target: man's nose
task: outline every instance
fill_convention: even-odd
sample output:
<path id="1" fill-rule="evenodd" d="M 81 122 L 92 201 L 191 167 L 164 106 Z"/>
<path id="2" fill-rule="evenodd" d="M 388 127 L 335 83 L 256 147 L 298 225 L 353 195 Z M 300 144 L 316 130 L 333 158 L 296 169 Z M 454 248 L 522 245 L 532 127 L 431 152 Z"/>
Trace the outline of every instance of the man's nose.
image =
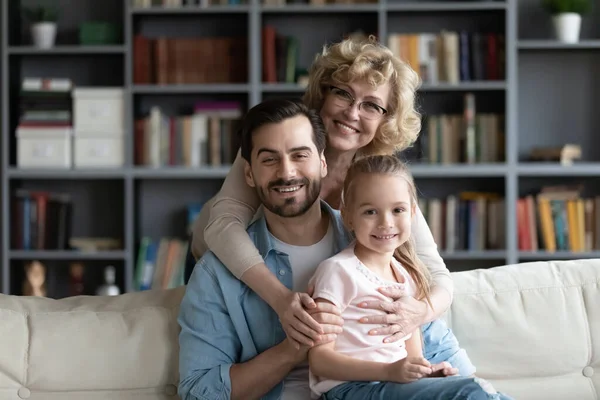
<path id="1" fill-rule="evenodd" d="M 284 158 L 280 163 L 278 170 L 278 177 L 286 179 L 287 178 L 292 178 L 296 176 L 296 167 L 294 163 L 290 160 L 286 158 Z"/>

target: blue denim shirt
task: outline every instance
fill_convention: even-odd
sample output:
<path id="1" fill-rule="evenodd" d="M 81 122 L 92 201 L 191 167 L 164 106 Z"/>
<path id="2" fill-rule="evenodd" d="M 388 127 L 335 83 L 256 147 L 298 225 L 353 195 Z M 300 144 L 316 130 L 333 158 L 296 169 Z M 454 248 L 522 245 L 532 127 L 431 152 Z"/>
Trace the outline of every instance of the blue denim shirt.
<path id="1" fill-rule="evenodd" d="M 197 263 L 191 276 L 181 305 L 178 319 L 181 329 L 179 337 L 180 350 L 179 363 L 180 380 L 179 387 L 179 394 L 183 400 L 201 399 L 206 400 L 229 399 L 231 394 L 230 366 L 235 363 L 243 363 L 283 341 L 285 335 L 277 315 L 268 304 L 242 282 L 233 276 L 212 252 L 207 252 Z M 287 254 L 276 251 L 263 216 L 249 226 L 248 231 L 250 237 L 263 257 L 268 268 L 283 284 L 291 290 L 293 280 L 292 271 Z M 336 253 L 344 249 L 351 242 L 351 235 L 344 227 L 339 212 L 322 201 L 322 209 L 329 213 L 334 229 Z M 264 400 L 280 399 L 284 384 L 281 382 L 263 397 Z"/>

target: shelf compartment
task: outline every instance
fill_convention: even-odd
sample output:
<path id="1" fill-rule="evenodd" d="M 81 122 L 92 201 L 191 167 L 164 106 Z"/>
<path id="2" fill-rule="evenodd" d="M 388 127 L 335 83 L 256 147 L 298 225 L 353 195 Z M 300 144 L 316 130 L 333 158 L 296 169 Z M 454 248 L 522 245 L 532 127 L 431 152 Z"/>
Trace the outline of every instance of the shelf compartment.
<path id="1" fill-rule="evenodd" d="M 290 13 L 295 14 L 308 13 L 312 14 L 317 13 L 352 13 L 375 12 L 379 10 L 380 6 L 377 4 L 350 4 L 328 5 L 324 5 L 320 6 L 316 5 L 290 4 L 287 4 L 282 6 L 261 6 L 260 11 L 266 14 L 285 14 Z"/>
<path id="2" fill-rule="evenodd" d="M 8 55 L 73 55 L 104 54 L 121 54 L 125 53 L 125 47 L 121 45 L 107 46 L 102 45 L 94 46 L 64 45 L 58 45 L 48 49 L 42 49 L 31 46 L 14 46 L 7 48 Z"/>
<path id="3" fill-rule="evenodd" d="M 124 178 L 127 174 L 127 169 L 71 169 L 67 170 L 55 169 L 21 169 L 12 167 L 8 169 L 7 174 L 10 179 L 68 179 L 113 179 Z"/>
<path id="4" fill-rule="evenodd" d="M 387 3 L 387 8 L 388 12 L 428 12 L 477 11 L 502 11 L 507 9 L 507 3 L 503 1 L 486 2 L 460 1 L 455 1 L 451 2 L 445 1 L 431 2 L 433 1 L 397 2 L 391 1 Z"/>
<path id="5" fill-rule="evenodd" d="M 520 177 L 552 177 L 559 176 L 563 177 L 580 176 L 600 177 L 600 162 L 596 163 L 590 163 L 574 164 L 570 166 L 563 166 L 556 163 L 520 163 L 517 169 L 517 172 Z"/>
<path id="6" fill-rule="evenodd" d="M 447 165 L 431 164 L 432 165 L 414 163 L 410 166 L 410 170 L 415 178 L 460 177 L 505 177 L 507 173 L 507 167 L 505 163 L 491 164 L 451 164 Z"/>
<path id="7" fill-rule="evenodd" d="M 442 251 L 440 254 L 444 260 L 504 260 L 508 253 L 504 250 L 487 250 L 485 251 L 460 251 L 448 252 Z"/>
<path id="8" fill-rule="evenodd" d="M 471 81 L 473 82 L 464 81 L 456 84 L 445 83 L 433 84 L 423 84 L 419 90 L 425 92 L 461 91 L 490 91 L 507 90 L 507 83 L 504 81 Z"/>
<path id="9" fill-rule="evenodd" d="M 231 167 L 229 166 L 223 166 L 219 167 L 208 167 L 196 168 L 174 167 L 150 168 L 139 167 L 132 170 L 133 171 L 132 175 L 136 178 L 141 179 L 191 179 L 195 178 L 204 179 L 224 179 L 227 175 Z"/>
<path id="10" fill-rule="evenodd" d="M 155 7 L 157 6 L 142 8 L 134 7 L 130 9 L 131 15 L 160 15 L 167 14 L 176 15 L 181 14 L 185 15 L 196 14 L 227 14 L 248 13 L 250 10 L 250 6 L 243 4 L 245 5 L 210 6 L 210 7 L 187 6 L 175 7 Z"/>
<path id="11" fill-rule="evenodd" d="M 250 89 L 249 84 L 183 84 L 179 85 L 175 84 L 161 85 L 157 84 L 155 85 L 134 85 L 131 90 L 133 94 L 183 94 L 206 93 L 248 93 Z"/>
<path id="12" fill-rule="evenodd" d="M 584 39 L 576 43 L 563 43 L 553 40 L 521 40 L 517 42 L 517 48 L 520 50 L 554 51 L 588 50 L 600 50 L 600 39 L 589 40 Z"/>
<path id="13" fill-rule="evenodd" d="M 519 252 L 518 255 L 519 260 L 524 261 L 531 261 L 566 260 L 589 259 L 592 258 L 600 258 L 600 251 L 582 252 L 560 251 L 553 252 L 541 251 L 536 252 Z"/>
<path id="14" fill-rule="evenodd" d="M 64 250 L 11 250 L 8 257 L 12 260 L 124 260 L 128 254 L 124 251 L 104 251 L 92 252 Z"/>

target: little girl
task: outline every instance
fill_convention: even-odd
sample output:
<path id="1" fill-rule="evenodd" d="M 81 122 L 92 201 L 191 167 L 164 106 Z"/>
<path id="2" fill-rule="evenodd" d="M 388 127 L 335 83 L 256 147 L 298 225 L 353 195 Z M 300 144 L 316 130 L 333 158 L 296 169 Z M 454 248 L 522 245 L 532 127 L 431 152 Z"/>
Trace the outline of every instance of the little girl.
<path id="1" fill-rule="evenodd" d="M 334 342 L 313 347 L 309 352 L 310 386 L 314 398 L 371 400 L 456 399 L 508 399 L 508 397 L 495 391 L 490 384 L 478 378 L 457 376 L 457 371 L 447 363 L 432 366 L 423 356 L 420 329 L 405 337 L 402 342 L 382 343 L 381 339 L 368 334 L 369 327 L 359 323 L 359 319 L 373 312 L 357 306 L 363 301 L 380 300 L 391 301 L 376 290 L 383 286 L 398 286 L 409 296 L 429 301 L 429 284 L 427 270 L 416 256 L 411 237 L 411 225 L 417 202 L 415 185 L 406 166 L 394 156 L 370 156 L 356 161 L 350 168 L 344 181 L 341 211 L 344 223 L 354 234 L 355 240 L 344 250 L 321 263 L 311 280 L 314 285 L 313 298 L 318 302 L 330 302 L 339 308 L 344 319 L 344 329 Z"/>

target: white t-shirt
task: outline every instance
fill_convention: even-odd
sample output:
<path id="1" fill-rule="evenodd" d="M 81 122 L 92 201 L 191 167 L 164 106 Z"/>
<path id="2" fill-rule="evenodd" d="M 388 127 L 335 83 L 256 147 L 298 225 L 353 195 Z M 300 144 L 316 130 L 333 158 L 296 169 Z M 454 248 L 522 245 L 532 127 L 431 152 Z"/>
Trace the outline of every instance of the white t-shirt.
<path id="1" fill-rule="evenodd" d="M 293 277 L 293 290 L 296 292 L 306 292 L 308 287 L 308 283 L 321 262 L 333 256 L 334 252 L 335 240 L 333 225 L 330 223 L 326 234 L 320 241 L 313 245 L 307 246 L 297 246 L 288 244 L 281 241 L 271 235 L 275 249 L 288 255 Z M 306 362 L 297 366 L 285 379 L 282 400 L 310 400 L 309 374 L 308 362 Z"/>
<path id="2" fill-rule="evenodd" d="M 358 308 L 358 304 L 364 301 L 392 301 L 376 290 L 381 287 L 398 287 L 405 291 L 408 296 L 414 296 L 415 290 L 414 282 L 408 273 L 397 260 L 393 259 L 392 267 L 395 269 L 396 275 L 404 277 L 404 283 L 384 280 L 363 264 L 355 255 L 353 242 L 346 249 L 321 263 L 312 279 L 315 285 L 314 298 L 322 298 L 330 301 L 338 307 L 344 320 L 343 332 L 336 337 L 336 351 L 358 359 L 388 363 L 394 362 L 406 357 L 407 353 L 404 344 L 410 335 L 397 342 L 384 343 L 381 337 L 367 334 L 375 326 L 358 322 L 360 318 L 378 313 L 387 314 L 382 310 Z M 313 398 L 317 398 L 324 393 L 343 382 L 320 378 L 310 372 L 309 377 Z"/>

